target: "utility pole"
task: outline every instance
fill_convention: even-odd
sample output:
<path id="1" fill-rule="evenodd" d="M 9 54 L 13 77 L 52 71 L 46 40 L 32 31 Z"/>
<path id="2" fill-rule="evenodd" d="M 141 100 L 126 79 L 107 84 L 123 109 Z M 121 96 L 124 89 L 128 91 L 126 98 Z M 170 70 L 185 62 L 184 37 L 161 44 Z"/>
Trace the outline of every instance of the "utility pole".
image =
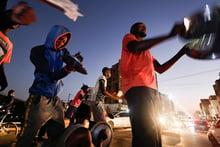
<path id="1" fill-rule="evenodd" d="M 69 93 L 68 98 L 68 103 L 69 103 L 71 95 L 71 93 Z"/>

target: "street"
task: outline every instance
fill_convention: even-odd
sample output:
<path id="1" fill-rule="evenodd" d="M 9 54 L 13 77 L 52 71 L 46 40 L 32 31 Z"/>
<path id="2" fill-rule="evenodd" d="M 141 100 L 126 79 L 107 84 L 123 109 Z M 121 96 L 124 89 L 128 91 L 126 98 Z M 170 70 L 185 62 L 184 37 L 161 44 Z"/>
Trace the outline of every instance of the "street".
<path id="1" fill-rule="evenodd" d="M 209 142 L 207 137 L 206 132 L 190 132 L 190 131 L 186 129 L 187 130 L 181 130 L 181 131 L 177 133 L 176 131 L 163 131 L 162 134 L 162 139 L 163 147 L 212 147 L 211 143 Z M 124 146 L 129 147 L 131 146 L 131 130 L 129 129 L 114 129 L 114 133 L 113 140 L 110 147 L 120 147 Z"/>
<path id="2" fill-rule="evenodd" d="M 175 132 L 177 131 L 163 131 L 162 133 L 162 137 L 163 147 L 212 147 L 211 143 L 208 140 L 207 136 L 205 132 L 199 132 L 193 133 L 188 130 L 182 130 L 178 133 Z M 111 143 L 110 147 L 123 147 L 121 146 L 130 147 L 131 145 L 131 139 L 132 141 L 131 134 L 131 129 L 124 129 L 120 128 L 118 129 L 114 129 L 113 139 Z M 9 147 L 10 142 L 15 139 L 15 136 L 9 136 L 1 134 L 0 135 L 0 147 Z"/>
<path id="3" fill-rule="evenodd" d="M 186 130 L 182 132 L 181 137 L 181 143 L 176 147 L 212 147 L 211 143 L 208 141 L 208 137 L 207 137 L 206 133 L 202 132 L 196 133 L 192 133 L 188 131 L 187 132 Z"/>

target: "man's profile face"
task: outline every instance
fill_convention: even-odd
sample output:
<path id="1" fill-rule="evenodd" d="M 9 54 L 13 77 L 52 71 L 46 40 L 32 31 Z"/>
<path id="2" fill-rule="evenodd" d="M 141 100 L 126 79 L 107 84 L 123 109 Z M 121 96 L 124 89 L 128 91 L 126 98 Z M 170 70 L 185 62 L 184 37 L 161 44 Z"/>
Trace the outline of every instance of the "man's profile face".
<path id="1" fill-rule="evenodd" d="M 66 35 L 61 37 L 56 41 L 56 49 L 58 49 L 58 50 L 63 47 L 66 43 L 68 39 L 68 37 Z"/>
<path id="2" fill-rule="evenodd" d="M 135 30 L 136 33 L 135 34 L 140 37 L 142 38 L 146 37 L 146 26 L 143 24 L 139 24 Z"/>
<path id="3" fill-rule="evenodd" d="M 111 76 L 111 70 L 106 70 L 105 74 L 106 78 L 110 78 Z"/>

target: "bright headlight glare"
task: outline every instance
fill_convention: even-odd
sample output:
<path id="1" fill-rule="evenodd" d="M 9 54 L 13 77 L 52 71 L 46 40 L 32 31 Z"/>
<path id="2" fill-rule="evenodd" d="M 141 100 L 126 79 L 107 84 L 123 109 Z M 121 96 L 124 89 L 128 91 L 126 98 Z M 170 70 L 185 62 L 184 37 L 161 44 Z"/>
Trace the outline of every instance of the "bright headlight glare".
<path id="1" fill-rule="evenodd" d="M 166 123 L 166 119 L 164 117 L 160 117 L 159 120 L 159 121 L 161 124 L 165 124 Z"/>

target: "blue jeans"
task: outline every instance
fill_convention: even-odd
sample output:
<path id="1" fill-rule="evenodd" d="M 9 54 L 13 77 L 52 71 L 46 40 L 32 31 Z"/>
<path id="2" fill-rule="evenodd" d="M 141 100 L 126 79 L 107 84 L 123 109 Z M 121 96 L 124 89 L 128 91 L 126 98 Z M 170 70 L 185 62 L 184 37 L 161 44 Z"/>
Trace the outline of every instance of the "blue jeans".
<path id="1" fill-rule="evenodd" d="M 158 91 L 147 87 L 142 86 L 140 87 L 134 87 L 128 90 L 125 95 L 127 100 L 129 110 L 132 129 L 132 147 L 160 147 L 162 146 L 161 141 L 161 136 L 158 123 L 157 120 L 157 112 L 159 108 L 157 103 L 158 100 L 159 102 L 159 95 Z"/>
<path id="2" fill-rule="evenodd" d="M 16 147 L 30 147 L 32 146 L 32 142 L 36 135 L 38 131 L 46 122 L 50 120 L 49 125 L 47 125 L 47 128 L 48 140 L 44 142 L 45 143 L 41 146 L 45 146 L 49 147 L 52 146 L 53 141 L 57 139 L 57 137 L 63 133 L 65 127 L 64 122 L 64 107 L 62 101 L 57 97 L 51 98 L 47 98 L 43 96 L 31 94 L 30 95 L 27 101 L 27 106 L 25 116 L 25 120 L 24 125 L 18 137 L 18 140 L 16 144 Z"/>

